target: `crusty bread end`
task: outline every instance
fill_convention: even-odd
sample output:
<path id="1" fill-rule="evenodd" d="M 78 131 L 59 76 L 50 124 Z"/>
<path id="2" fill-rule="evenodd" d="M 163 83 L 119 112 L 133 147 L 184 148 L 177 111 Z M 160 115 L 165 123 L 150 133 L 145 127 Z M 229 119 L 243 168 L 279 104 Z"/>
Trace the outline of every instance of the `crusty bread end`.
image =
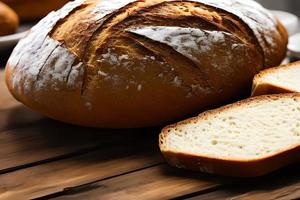
<path id="1" fill-rule="evenodd" d="M 267 94 L 291 93 L 300 92 L 300 61 L 288 64 L 277 67 L 264 70 L 255 76 L 253 83 L 252 94 L 252 96 L 257 96 Z"/>

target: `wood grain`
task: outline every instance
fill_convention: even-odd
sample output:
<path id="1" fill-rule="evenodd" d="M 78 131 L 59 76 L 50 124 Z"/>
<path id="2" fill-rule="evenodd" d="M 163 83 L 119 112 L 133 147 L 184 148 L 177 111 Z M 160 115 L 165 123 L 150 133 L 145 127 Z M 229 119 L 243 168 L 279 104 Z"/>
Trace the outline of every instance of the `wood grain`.
<path id="1" fill-rule="evenodd" d="M 155 137 L 155 132 L 150 132 L 150 130 L 104 130 L 73 126 L 64 124 L 50 120 L 44 120 L 37 125 L 30 127 L 8 131 L 0 132 L 0 145 L 1 149 L 0 154 L 0 173 L 6 172 L 15 168 L 19 168 L 23 166 L 43 161 L 57 159 L 57 158 L 84 151 L 105 145 L 113 145 L 120 141 L 128 141 L 135 140 L 138 142 L 143 142 L 144 138 L 148 138 L 153 135 Z"/>
<path id="2" fill-rule="evenodd" d="M 79 199 L 77 200 L 86 199 L 122 199 L 126 200 L 137 199 L 169 199 L 179 197 L 192 193 L 202 191 L 204 192 L 209 190 L 216 189 L 221 181 L 221 179 L 216 181 L 216 177 L 207 175 L 201 173 L 184 171 L 173 168 L 166 165 L 160 165 L 142 170 L 95 183 L 66 192 L 63 196 L 54 199 Z"/>
<path id="3" fill-rule="evenodd" d="M 37 123 L 41 120 L 46 118 L 39 114 L 34 112 L 22 105 L 21 105 L 8 109 L 4 110 L 0 110 L 0 131 L 2 131 L 14 129 L 27 126 L 34 125 L 32 124 Z"/>
<path id="4" fill-rule="evenodd" d="M 36 198 L 63 191 L 65 189 L 78 186 L 125 173 L 158 164 L 162 162 L 156 143 L 148 138 L 144 138 L 147 140 L 137 140 L 135 136 L 132 140 L 125 140 L 105 145 L 97 151 L 87 153 L 80 156 L 74 156 L 70 158 L 44 164 L 13 172 L 1 175 L 0 176 L 0 199 L 29 199 Z"/>
<path id="5" fill-rule="evenodd" d="M 250 190 L 242 192 L 243 190 L 238 192 L 234 191 L 233 191 L 229 188 L 225 190 L 221 190 L 207 194 L 194 197 L 195 198 L 191 198 L 188 200 L 212 200 L 221 199 L 242 200 L 284 200 L 299 199 L 300 197 L 300 184 L 293 184 L 295 185 L 285 186 L 281 187 L 283 188 L 279 188 L 276 190 L 262 190 L 252 191 Z"/>
<path id="6" fill-rule="evenodd" d="M 254 199 L 273 200 L 281 200 L 300 199 L 300 175 L 298 172 L 300 165 L 300 163 L 288 167 L 281 170 L 275 173 L 262 177 L 254 179 L 242 179 L 238 181 L 234 184 L 227 186 L 221 190 L 216 191 L 203 195 L 199 195 L 189 199 L 190 200 L 204 200 L 227 199 L 233 199 L 250 200 Z"/>

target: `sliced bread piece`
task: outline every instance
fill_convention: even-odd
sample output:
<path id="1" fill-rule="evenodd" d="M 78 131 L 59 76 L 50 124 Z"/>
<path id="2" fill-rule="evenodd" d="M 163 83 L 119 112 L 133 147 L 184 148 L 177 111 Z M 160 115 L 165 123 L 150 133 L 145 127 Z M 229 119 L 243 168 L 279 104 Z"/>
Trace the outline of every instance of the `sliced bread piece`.
<path id="1" fill-rule="evenodd" d="M 300 160 L 300 94 L 291 93 L 293 94 L 281 94 L 255 97 L 224 107 L 214 110 L 205 112 L 194 118 L 189 119 L 167 127 L 163 129 L 160 135 L 159 142 L 160 148 L 167 162 L 176 167 L 229 176 L 242 177 L 254 177 L 264 175 L 296 161 Z"/>
<path id="2" fill-rule="evenodd" d="M 252 96 L 256 96 L 266 94 L 290 93 L 295 92 L 300 92 L 300 63 L 299 61 L 297 62 L 288 64 L 277 67 L 264 70 L 255 76 L 253 83 Z"/>

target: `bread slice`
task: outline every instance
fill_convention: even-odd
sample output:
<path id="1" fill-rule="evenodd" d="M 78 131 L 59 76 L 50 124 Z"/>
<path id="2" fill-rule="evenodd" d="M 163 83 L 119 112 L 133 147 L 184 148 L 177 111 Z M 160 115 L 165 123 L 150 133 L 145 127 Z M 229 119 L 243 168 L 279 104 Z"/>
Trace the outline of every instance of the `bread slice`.
<path id="1" fill-rule="evenodd" d="M 300 61 L 293 63 L 273 68 L 267 69 L 255 76 L 253 83 L 252 96 L 256 96 L 266 94 L 288 93 L 295 92 L 300 92 Z"/>
<path id="2" fill-rule="evenodd" d="M 159 142 L 160 148 L 167 162 L 179 168 L 183 168 L 205 172 L 237 177 L 254 177 L 264 175 L 296 161 L 300 159 L 300 94 L 294 93 L 289 94 L 280 94 L 265 96 L 254 97 L 231 105 L 214 110 L 205 112 L 194 118 L 189 119 L 167 127 L 163 129 L 160 135 Z"/>

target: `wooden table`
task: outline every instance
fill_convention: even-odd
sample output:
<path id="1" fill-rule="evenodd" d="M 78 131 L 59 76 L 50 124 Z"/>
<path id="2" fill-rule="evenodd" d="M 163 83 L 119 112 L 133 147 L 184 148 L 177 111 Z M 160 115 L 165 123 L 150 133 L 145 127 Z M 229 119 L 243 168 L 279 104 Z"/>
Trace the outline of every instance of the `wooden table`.
<path id="1" fill-rule="evenodd" d="M 169 166 L 165 163 L 159 152 L 157 141 L 160 128 L 129 130 L 107 130 L 78 127 L 65 124 L 48 119 L 28 109 L 13 99 L 6 89 L 3 78 L 3 70 L 0 70 L 0 81 L 0 199 L 54 199 L 142 199 L 200 199 L 211 200 L 228 198 L 237 199 L 291 199 L 300 198 L 300 164 L 295 164 L 273 174 L 264 177 L 253 179 L 235 179 L 176 169 Z"/>

